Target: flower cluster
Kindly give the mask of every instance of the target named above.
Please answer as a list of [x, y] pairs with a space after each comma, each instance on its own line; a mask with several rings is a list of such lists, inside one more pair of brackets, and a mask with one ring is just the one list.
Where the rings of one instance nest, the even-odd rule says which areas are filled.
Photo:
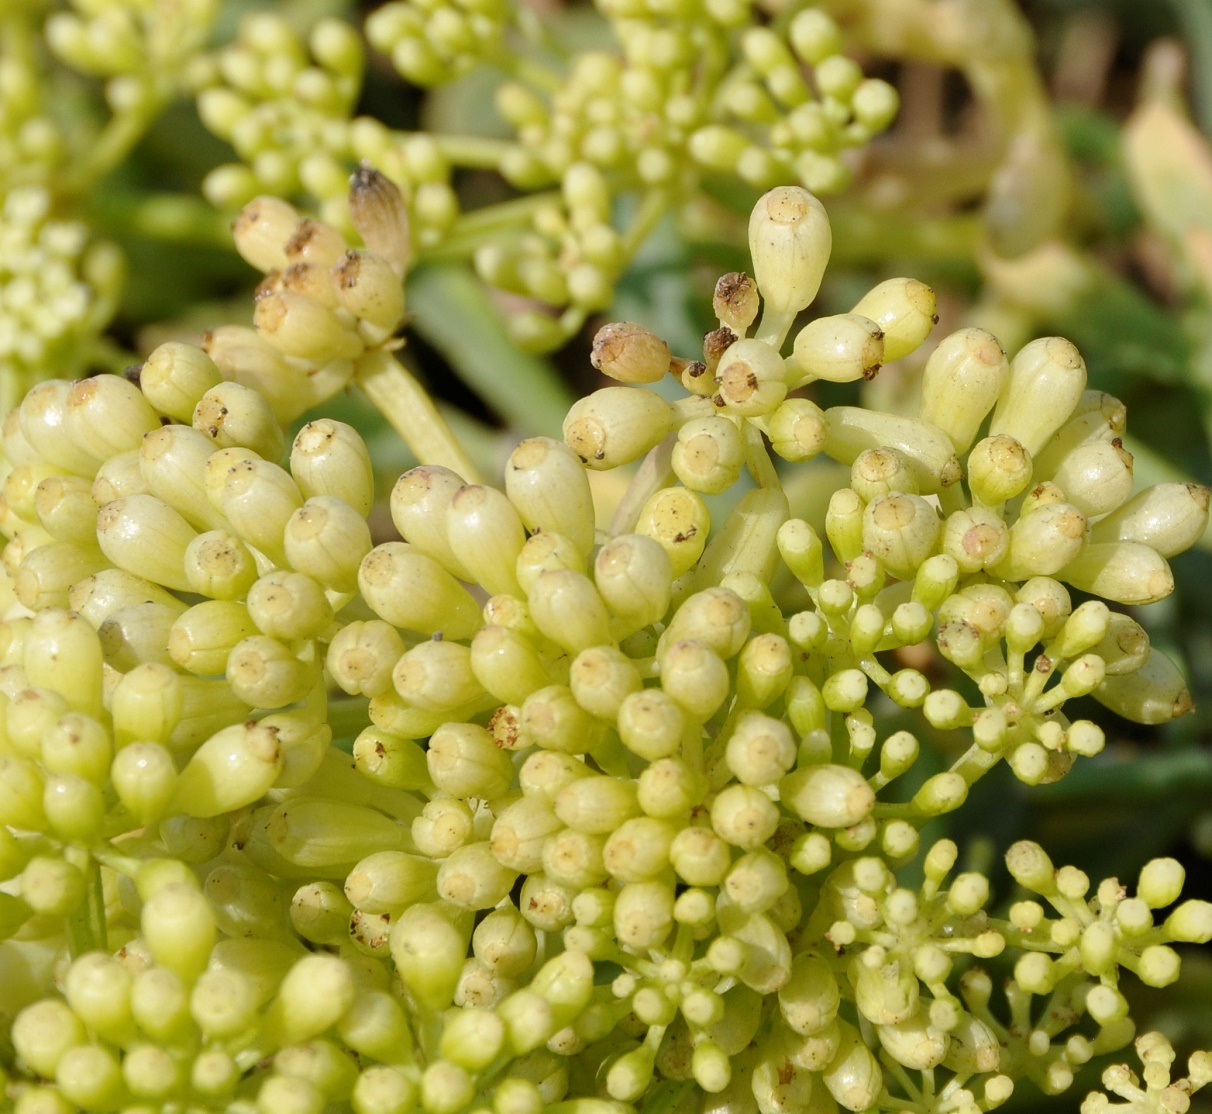
[[[1131, 898], [1114, 878], [1098, 884], [1025, 842], [1007, 852], [1009, 872], [1031, 894], [998, 916], [984, 875], [961, 870], [951, 840], [920, 846], [926, 823], [961, 806], [971, 785], [1003, 758], [1024, 782], [1051, 780], [1103, 745], [1098, 727], [1062, 714], [1067, 698], [1089, 692], [1137, 720], [1157, 722], [1187, 709], [1181, 679], [1136, 624], [1095, 601], [1072, 609], [1065, 584], [1131, 603], [1169, 591], [1166, 557], [1189, 545], [1207, 522], [1207, 489], [1163, 485], [1131, 498], [1121, 406], [1086, 392], [1081, 358], [1057, 337], [1030, 344], [1010, 360], [991, 336], [968, 330], [942, 341], [929, 360], [918, 418], [817, 405], [798, 392], [815, 380], [860, 380], [923, 342], [935, 321], [932, 291], [908, 279], [880, 284], [847, 313], [792, 326], [816, 294], [831, 248], [828, 218], [811, 193], [785, 186], [762, 197], [749, 226], [755, 276], [725, 275], [700, 360], [677, 357], [648, 329], [616, 323], [598, 333], [592, 361], [616, 382], [573, 406], [560, 440], [531, 437], [510, 453], [500, 489], [471, 480], [436, 413], [393, 360], [408, 240], [402, 197], [379, 173], [356, 174], [348, 203], [365, 248], [269, 197], [251, 203], [234, 228], [239, 251], [265, 273], [252, 330], [212, 333], [205, 351], [173, 342], [153, 351], [136, 376], [48, 382], [30, 392], [3, 424], [6, 621], [0, 625], [0, 995], [7, 1094], [20, 1112], [162, 1107], [311, 1114], [347, 1106], [359, 1114], [624, 1114], [679, 1105], [731, 1114], [895, 1110], [972, 1114], [1002, 1105], [1020, 1080], [1058, 1093], [1082, 1063], [1131, 1041], [1123, 972], [1156, 987], [1178, 978], [1177, 944], [1212, 940], [1212, 903], [1180, 899], [1182, 867], [1165, 858], [1147, 864]], [[375, 498], [368, 450], [352, 426], [318, 417], [286, 445], [281, 423], [345, 383], [358, 383], [408, 432], [423, 464], [398, 477], [387, 502], [399, 540], [377, 540], [366, 521]], [[910, 730], [881, 735], [873, 689], [971, 743], [945, 771], [922, 779]], [[794, 468], [821, 452], [851, 467], [818, 527], [795, 514], [769, 448]], [[889, 652], [929, 641], [980, 685], [981, 708], [910, 667], [888, 672]], [[590, 476], [644, 459], [606, 523]], [[1013, 959], [1002, 1010], [981, 960]], [[713, 527], [705, 497], [735, 490], [734, 509]], [[672, 374], [687, 390], [676, 403], [643, 388]], [[896, 872], [920, 857], [924, 882], [910, 888]]]
[[81, 373], [95, 354], [94, 347], [116, 310], [121, 289], [123, 265], [116, 247], [106, 242], [91, 242], [87, 228], [79, 222], [58, 220], [51, 216], [51, 195], [42, 185], [27, 185], [11, 190], [0, 204], [0, 383], [0, 403], [7, 414], [34, 384], [45, 377], [48, 367], [57, 367], [68, 375]]
[[[693, 3], [668, 12], [659, 6], [601, 4], [619, 49], [578, 52], [562, 71], [527, 41], [542, 35], [532, 15], [514, 3], [390, 3], [370, 13], [366, 35], [409, 82], [433, 87], [486, 63], [506, 75], [494, 94], [497, 110], [515, 136], [509, 139], [395, 131], [372, 118], [351, 116], [364, 63], [353, 29], [334, 20], [319, 23], [305, 45], [282, 19], [262, 14], [245, 22], [237, 40], [198, 69], [200, 117], [213, 132], [231, 143], [241, 161], [212, 171], [204, 188], [215, 203], [235, 207], [262, 190], [286, 195], [303, 189], [322, 201], [325, 215], [340, 224], [344, 165], [367, 159], [404, 185], [419, 250], [473, 254], [480, 277], [496, 288], [532, 300], [534, 306], [507, 319], [512, 336], [529, 348], [548, 349], [566, 341], [592, 313], [608, 306], [616, 282], [638, 246], [678, 196], [695, 190], [703, 176], [726, 175], [758, 189], [793, 180], [821, 193], [839, 190], [850, 178], [844, 152], [866, 144], [890, 124], [898, 103], [892, 85], [869, 77], [844, 53], [835, 22], [818, 10], [801, 11], [783, 27], [758, 25], [748, 3]], [[533, 202], [517, 200], [463, 214], [450, 180], [458, 167], [496, 170], [511, 187], [533, 195]]]

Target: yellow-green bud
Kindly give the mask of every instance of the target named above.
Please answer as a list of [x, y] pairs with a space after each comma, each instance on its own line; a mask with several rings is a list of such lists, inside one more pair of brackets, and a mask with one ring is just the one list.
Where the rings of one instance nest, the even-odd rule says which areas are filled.
[[1020, 442], [1027, 452], [1034, 456], [1045, 446], [1052, 435], [1067, 419], [1082, 396], [1086, 383], [1086, 367], [1079, 353], [1069, 341], [1058, 337], [1046, 337], [1032, 341], [1017, 353], [1011, 362], [1010, 370], [991, 420], [990, 435], [1008, 434]]
[[749, 242], [755, 278], [767, 310], [773, 314], [790, 316], [805, 308], [815, 297], [830, 255], [832, 239], [828, 219], [823, 206], [813, 195], [800, 187], [784, 186], [770, 191], [760, 198], [752, 213], [749, 225]]
[[792, 360], [799, 375], [793, 377], [792, 386], [799, 386], [816, 379], [839, 383], [874, 378], [885, 360], [884, 333], [878, 323], [856, 312], [817, 318], [802, 328], [795, 337]]
[[664, 437], [671, 424], [672, 413], [667, 402], [653, 392], [631, 387], [607, 387], [596, 391], [575, 403], [564, 420], [563, 431], [564, 441], [586, 466], [597, 470], [609, 469], [631, 462], [646, 453]]

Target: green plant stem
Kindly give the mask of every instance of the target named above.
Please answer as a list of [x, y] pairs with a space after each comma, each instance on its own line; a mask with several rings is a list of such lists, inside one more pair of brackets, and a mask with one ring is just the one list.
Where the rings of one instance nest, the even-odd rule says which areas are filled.
[[118, 112], [109, 119], [98, 136], [87, 149], [87, 155], [58, 182], [57, 191], [60, 195], [72, 196], [87, 192], [123, 162], [143, 136], [164, 105], [164, 97], [150, 97], [133, 109]]
[[470, 483], [480, 482], [477, 471], [469, 458], [457, 441], [428, 393], [414, 376], [404, 368], [391, 353], [373, 351], [360, 359], [354, 379], [383, 416], [400, 435], [421, 463], [435, 464], [450, 468]]
[[573, 398], [550, 364], [540, 357], [520, 351], [507, 337], [495, 307], [478, 278], [465, 266], [436, 264], [420, 267], [408, 277], [407, 295], [410, 308], [416, 315], [414, 326], [427, 342], [443, 354], [465, 383], [511, 426], [527, 432], [558, 436]]
[[502, 155], [514, 147], [514, 143], [508, 140], [466, 135], [438, 134], [429, 135], [443, 155], [452, 164], [462, 167], [495, 170], [498, 166]]

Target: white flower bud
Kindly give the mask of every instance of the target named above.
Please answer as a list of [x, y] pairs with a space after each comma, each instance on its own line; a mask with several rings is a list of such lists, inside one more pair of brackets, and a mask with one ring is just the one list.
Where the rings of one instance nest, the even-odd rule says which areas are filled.
[[1009, 542], [1005, 557], [990, 569], [991, 574], [1005, 580], [1020, 581], [1039, 576], [1050, 576], [1066, 568], [1078, 556], [1086, 542], [1087, 524], [1085, 516], [1071, 504], [1059, 502], [1042, 505], [1018, 518], [1009, 530]]
[[862, 539], [863, 551], [871, 553], [893, 575], [903, 579], [911, 577], [935, 549], [940, 530], [939, 514], [928, 501], [916, 495], [898, 493], [879, 497], [866, 506], [863, 516]]
[[[1078, 447], [1065, 456], [1051, 476], [1052, 481], [1058, 485], [1067, 499], [1089, 517], [1096, 517], [1118, 508], [1132, 491], [1132, 455], [1117, 441], [1097, 441]], [[1048, 473], [1040, 469], [1036, 475], [1043, 476]]]
[[977, 501], [991, 507], [997, 507], [1026, 489], [1032, 478], [1032, 462], [1030, 456], [1020, 443], [1011, 436], [999, 435], [981, 440], [973, 448], [968, 458], [968, 478], [970, 490]]

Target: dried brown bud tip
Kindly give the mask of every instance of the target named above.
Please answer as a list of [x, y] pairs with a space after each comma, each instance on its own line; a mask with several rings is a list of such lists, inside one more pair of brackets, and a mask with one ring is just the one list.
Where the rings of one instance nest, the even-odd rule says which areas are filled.
[[713, 297], [713, 308], [720, 322], [739, 335], [743, 335], [757, 315], [759, 304], [758, 292], [754, 280], [745, 272], [731, 272], [724, 275], [717, 281]]

